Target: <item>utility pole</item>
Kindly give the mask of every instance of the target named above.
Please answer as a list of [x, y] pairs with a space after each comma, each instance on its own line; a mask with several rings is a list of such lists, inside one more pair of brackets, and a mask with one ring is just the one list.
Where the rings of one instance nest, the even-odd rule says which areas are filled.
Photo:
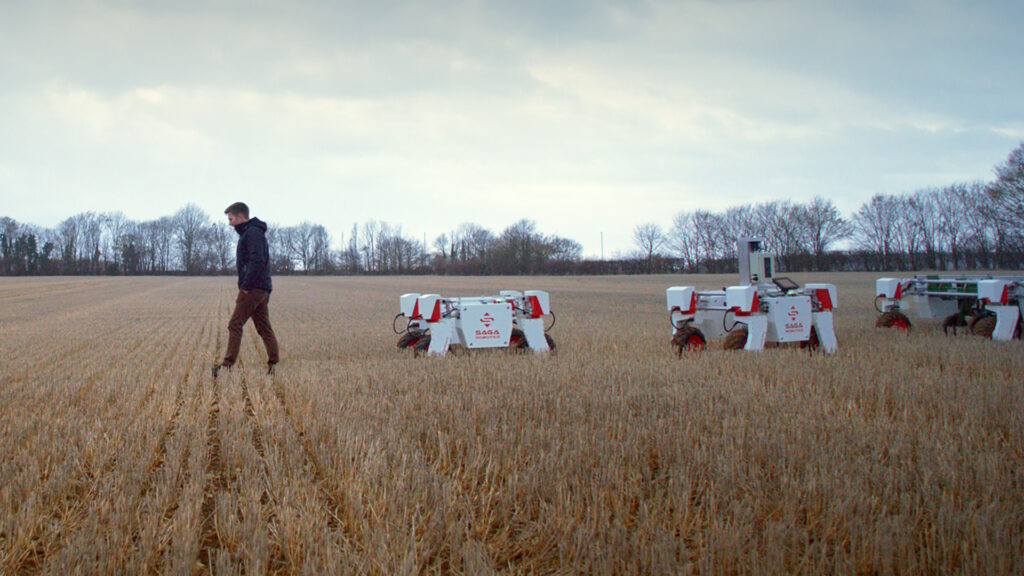
[[603, 238], [603, 232], [604, 231], [600, 232], [600, 236], [601, 256], [601, 260], [603, 263], [604, 259], [604, 255]]

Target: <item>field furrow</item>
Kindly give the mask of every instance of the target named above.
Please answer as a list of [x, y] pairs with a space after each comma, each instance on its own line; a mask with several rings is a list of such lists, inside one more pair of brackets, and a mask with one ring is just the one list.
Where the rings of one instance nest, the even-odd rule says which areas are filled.
[[252, 447], [257, 455], [259, 464], [262, 469], [261, 480], [264, 487], [259, 499], [264, 511], [261, 516], [265, 520], [267, 535], [271, 542], [271, 548], [266, 568], [268, 574], [276, 574], [285, 573], [289, 564], [285, 554], [286, 544], [282, 540], [282, 531], [276, 510], [281, 504], [271, 483], [273, 477], [264, 443], [264, 432], [257, 418], [249, 392], [245, 374], [241, 374], [241, 388], [247, 427], [251, 428], [251, 437]]
[[223, 560], [217, 557], [221, 549], [221, 542], [216, 523], [216, 506], [218, 498], [227, 490], [227, 472], [223, 463], [220, 434], [220, 385], [218, 379], [213, 379], [211, 386], [211, 400], [206, 413], [206, 436], [205, 451], [206, 455], [205, 482], [203, 489], [203, 502], [200, 510], [201, 524], [200, 545], [197, 557], [197, 563], [203, 570], [211, 573], [215, 566], [223, 566]]
[[[276, 278], [270, 306], [283, 360], [268, 376], [263, 342], [248, 323], [237, 365], [214, 379], [209, 368], [223, 355], [236, 289], [234, 278], [97, 278], [0, 280], [0, 574], [653, 574], [724, 573], [1018, 574], [1024, 571], [1024, 525], [1020, 473], [1024, 464], [1024, 362], [1020, 341], [996, 342], [966, 335], [945, 337], [939, 325], [920, 321], [908, 336], [874, 328], [872, 275], [840, 274], [823, 279], [839, 285], [838, 353], [825, 355], [781, 348], [755, 353], [725, 351], [715, 340], [703, 354], [677, 357], [671, 346], [663, 289], [672, 284], [725, 285], [729, 277], [513, 278], [402, 277]], [[402, 292], [466, 295], [529, 288], [547, 289], [555, 309], [557, 353], [548, 357], [483, 350], [433, 358], [398, 350], [391, 324]]]
[[333, 483], [329, 482], [324, 465], [321, 462], [314, 447], [301, 424], [290, 410], [283, 385], [279, 380], [272, 383], [273, 396], [279, 404], [279, 408], [289, 430], [291, 436], [297, 439], [302, 456], [301, 469], [310, 475], [316, 491], [316, 499], [330, 535], [338, 535], [344, 542], [344, 547], [360, 555], [363, 548], [360, 535], [347, 519], [350, 514], [346, 510], [340, 495], [332, 489]]

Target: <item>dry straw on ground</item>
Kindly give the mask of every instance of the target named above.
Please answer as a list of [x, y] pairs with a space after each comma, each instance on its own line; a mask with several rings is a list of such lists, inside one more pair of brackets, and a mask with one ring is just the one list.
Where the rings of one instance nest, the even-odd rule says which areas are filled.
[[[130, 573], [135, 574], [529, 574], [908, 573], [1019, 574], [1024, 570], [1024, 510], [1022, 500], [1024, 344], [942, 334], [941, 325], [917, 322], [911, 335], [874, 328], [873, 275], [845, 274], [825, 277], [840, 287], [837, 355], [812, 355], [797, 349], [726, 353], [715, 340], [704, 354], [675, 357], [664, 301], [665, 286], [690, 283], [709, 288], [731, 283], [732, 277], [520, 278], [277, 278], [271, 307], [284, 358], [274, 378], [262, 374], [263, 349], [251, 326], [246, 329], [241, 365], [214, 382], [208, 370], [224, 347], [233, 291], [231, 278], [0, 279], [0, 574]], [[553, 332], [559, 352], [550, 358], [482, 351], [419, 359], [397, 350], [390, 324], [403, 291], [434, 291], [455, 296], [505, 289], [548, 289], [559, 320]]]

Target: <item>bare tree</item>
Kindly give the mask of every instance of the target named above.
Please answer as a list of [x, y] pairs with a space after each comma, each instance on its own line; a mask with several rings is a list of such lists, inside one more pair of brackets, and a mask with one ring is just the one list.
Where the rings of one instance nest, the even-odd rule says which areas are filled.
[[77, 273], [79, 227], [79, 218], [76, 216], [71, 216], [62, 221], [58, 226], [59, 234], [57, 238], [59, 243], [58, 248], [62, 260], [63, 272], [67, 274]]
[[503, 273], [535, 273], [550, 256], [551, 248], [547, 243], [545, 238], [536, 229], [536, 223], [528, 219], [522, 219], [507, 227], [495, 241], [493, 250], [495, 271]]
[[125, 274], [135, 275], [145, 272], [146, 256], [141, 224], [129, 220], [122, 229], [116, 245], [117, 257], [121, 271]]
[[225, 226], [218, 223], [211, 223], [207, 228], [204, 234], [207, 244], [213, 271], [220, 272], [228, 272], [234, 265], [236, 240], [234, 231]]
[[172, 217], [166, 216], [140, 225], [140, 232], [144, 242], [144, 252], [148, 255], [149, 265], [149, 272], [154, 273], [165, 273], [171, 270], [171, 261], [173, 253], [174, 237], [174, 223]]
[[314, 225], [307, 221], [293, 227], [289, 227], [288, 242], [288, 252], [297, 262], [305, 273], [309, 272], [312, 266], [312, 261], [314, 257]]
[[200, 207], [194, 204], [188, 204], [177, 212], [172, 218], [174, 238], [179, 251], [182, 269], [189, 274], [199, 273], [201, 251], [200, 253], [202, 235], [209, 222], [209, 217]]
[[947, 261], [944, 267], [955, 269], [963, 266], [963, 244], [967, 231], [965, 230], [967, 217], [964, 211], [966, 204], [964, 198], [968, 192], [969, 184], [957, 183], [943, 188], [939, 191], [936, 206], [939, 223], [939, 232], [941, 239], [941, 248], [947, 255]]
[[449, 256], [447, 250], [449, 242], [449, 239], [447, 234], [442, 233], [435, 238], [432, 244], [435, 250], [439, 253], [438, 255], [441, 260], [446, 260]]
[[743, 237], [765, 237], [765, 224], [759, 216], [760, 208], [749, 205], [728, 208], [723, 216], [723, 224], [728, 232], [725, 240], [729, 246], [735, 246], [737, 239]]
[[266, 234], [270, 256], [270, 262], [271, 270], [275, 273], [290, 273], [295, 270], [296, 259], [292, 247], [294, 243], [292, 239], [294, 232], [294, 228], [290, 227], [274, 227], [268, 229]]
[[350, 234], [347, 247], [344, 251], [342, 257], [342, 265], [348, 269], [350, 273], [354, 274], [360, 272], [359, 239], [359, 229], [358, 222], [354, 222]]
[[88, 262], [88, 272], [94, 274], [101, 272], [100, 267], [100, 262], [102, 257], [103, 219], [99, 214], [90, 211], [79, 215], [81, 241], [80, 245], [84, 248], [84, 257]]
[[698, 262], [705, 262], [707, 271], [714, 271], [718, 268], [713, 263], [724, 258], [728, 254], [734, 253], [734, 242], [731, 248], [727, 238], [728, 233], [723, 215], [702, 210], [698, 210], [693, 213], [692, 222], [694, 233], [694, 238], [698, 251]]
[[990, 199], [985, 184], [976, 181], [967, 185], [961, 198], [966, 227], [965, 246], [967, 252], [965, 266], [970, 267], [977, 267], [988, 268], [994, 264], [993, 254], [996, 243], [996, 225], [989, 203]]
[[550, 259], [562, 262], [578, 262], [582, 257], [582, 253], [583, 249], [581, 244], [574, 240], [557, 236], [553, 236], [547, 240], [551, 248], [550, 253]]
[[667, 233], [667, 243], [670, 248], [681, 260], [684, 270], [696, 270], [701, 258], [694, 221], [693, 213], [682, 211], [674, 215], [671, 227]]
[[[933, 189], [922, 189], [904, 197], [902, 216], [907, 222], [907, 233], [918, 241], [914, 243], [907, 242], [907, 246], [913, 246], [908, 250], [908, 254], [911, 259], [913, 268], [935, 268], [940, 267], [937, 256], [937, 248], [940, 232], [940, 219], [937, 204], [938, 191]], [[923, 253], [923, 261], [918, 256]]]
[[311, 247], [310, 270], [316, 273], [325, 273], [331, 270], [332, 266], [330, 245], [331, 241], [330, 235], [324, 226], [317, 224], [312, 227]]
[[102, 250], [104, 262], [110, 262], [115, 269], [120, 269], [122, 265], [121, 257], [123, 250], [122, 244], [126, 228], [131, 222], [121, 211], [105, 213], [101, 215], [101, 224], [103, 228], [103, 235]]
[[754, 236], [762, 238], [765, 244], [764, 248], [777, 254], [780, 248], [778, 236], [778, 231], [776, 227], [779, 217], [779, 203], [772, 201], [758, 204], [752, 207], [753, 231], [755, 232]]
[[634, 244], [639, 249], [641, 256], [646, 262], [647, 273], [653, 273], [653, 262], [655, 257], [664, 245], [667, 238], [660, 225], [652, 222], [647, 222], [636, 226], [633, 231], [633, 238]]
[[381, 273], [386, 273], [392, 270], [401, 268], [400, 256], [401, 252], [398, 240], [401, 236], [401, 228], [394, 229], [388, 222], [381, 222], [376, 226], [374, 244], [376, 248], [376, 270]]
[[853, 217], [854, 235], [855, 242], [864, 249], [879, 255], [881, 268], [886, 269], [891, 265], [893, 256], [897, 222], [899, 217], [899, 203], [891, 197], [876, 194], [869, 202], [863, 205]]
[[997, 178], [987, 189], [988, 196], [991, 203], [991, 218], [1003, 226], [1009, 236], [1019, 239], [1024, 236], [1024, 141], [1018, 147], [1009, 154], [1005, 162], [995, 167], [995, 171]]
[[476, 223], [462, 223], [458, 227], [455, 233], [456, 243], [458, 247], [459, 254], [462, 259], [479, 262], [484, 262], [494, 240], [494, 236], [490, 231]]
[[840, 240], [849, 237], [852, 231], [850, 225], [841, 215], [839, 211], [831, 200], [816, 196], [810, 202], [803, 213], [803, 225], [806, 241], [815, 260], [815, 267], [821, 270], [824, 266], [824, 256], [831, 245]]
[[376, 244], [379, 234], [380, 225], [375, 219], [364, 223], [360, 239], [359, 249], [363, 254], [363, 264], [366, 271], [373, 272], [379, 272], [379, 259], [378, 248]]
[[[772, 201], [756, 205], [752, 213], [754, 224], [752, 228], [755, 236], [763, 238], [768, 249], [774, 252], [780, 261], [788, 265], [797, 254], [808, 251], [802, 240], [802, 231], [804, 208], [787, 200], [785, 201]], [[736, 235], [730, 234], [730, 246], [735, 246]]]
[[912, 220], [909, 216], [910, 210], [910, 198], [906, 195], [889, 195], [889, 201], [893, 207], [894, 216], [891, 240], [891, 259], [896, 261], [896, 266], [900, 269], [908, 269], [913, 268], [913, 256], [919, 252], [922, 244]]

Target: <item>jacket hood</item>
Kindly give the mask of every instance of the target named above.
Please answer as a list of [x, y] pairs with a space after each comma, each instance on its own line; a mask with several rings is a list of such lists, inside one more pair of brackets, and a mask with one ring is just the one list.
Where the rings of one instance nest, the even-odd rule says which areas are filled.
[[267, 228], [267, 224], [254, 216], [245, 222], [234, 227], [238, 234], [243, 234], [250, 226], [254, 226], [264, 232], [266, 232]]

